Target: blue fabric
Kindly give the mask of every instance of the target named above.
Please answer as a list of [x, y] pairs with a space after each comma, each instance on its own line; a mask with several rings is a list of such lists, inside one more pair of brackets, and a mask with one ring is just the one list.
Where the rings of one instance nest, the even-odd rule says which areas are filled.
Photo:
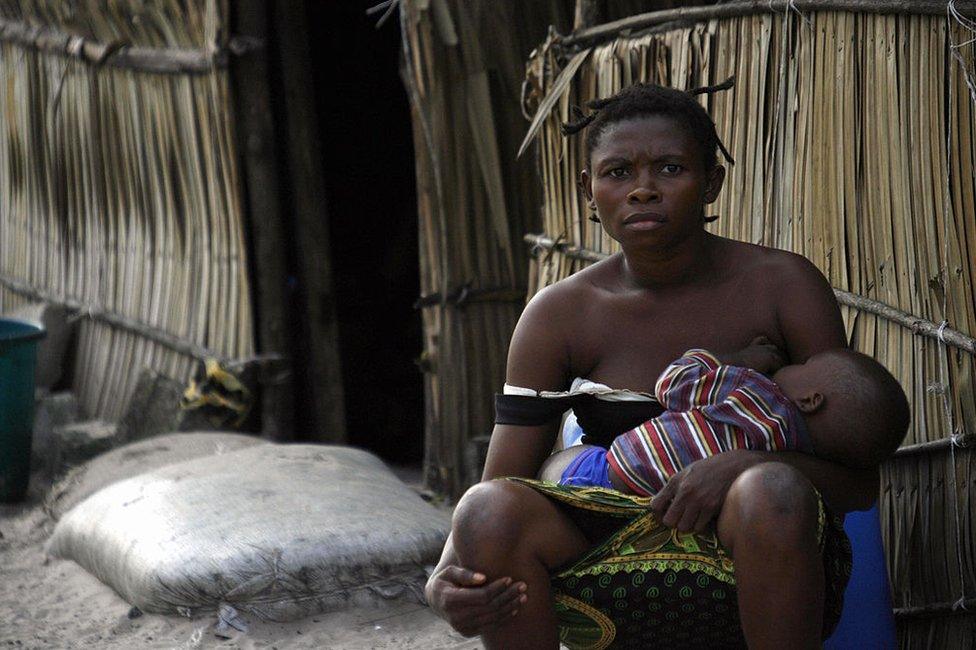
[[841, 619], [835, 631], [823, 646], [825, 650], [885, 650], [897, 648], [897, 644], [890, 589], [880, 531], [880, 524], [877, 503], [870, 511], [852, 512], [845, 517], [845, 530], [851, 542], [853, 553], [853, 571], [845, 593]]
[[563, 448], [568, 448], [581, 443], [584, 433], [576, 418], [575, 413], [570, 411], [563, 424], [561, 435]]
[[560, 485], [588, 487], [601, 487], [612, 489], [609, 479], [609, 464], [606, 457], [607, 450], [599, 447], [590, 447], [583, 450], [570, 464], [563, 473], [559, 482]]

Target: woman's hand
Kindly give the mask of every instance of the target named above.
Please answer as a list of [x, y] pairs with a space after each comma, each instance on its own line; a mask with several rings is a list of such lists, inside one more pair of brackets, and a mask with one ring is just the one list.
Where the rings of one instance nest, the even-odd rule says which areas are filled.
[[682, 532], [702, 532], [719, 514], [730, 486], [741, 473], [762, 460], [749, 452], [741, 450], [734, 450], [715, 455], [692, 463], [673, 476], [665, 486], [653, 499], [650, 506], [667, 526], [675, 528]]
[[511, 578], [503, 577], [485, 585], [486, 576], [454, 565], [449, 565], [432, 574], [425, 588], [425, 595], [430, 607], [453, 628], [465, 637], [476, 636], [516, 615], [521, 604], [527, 601], [526, 586], [524, 582], [513, 582]]

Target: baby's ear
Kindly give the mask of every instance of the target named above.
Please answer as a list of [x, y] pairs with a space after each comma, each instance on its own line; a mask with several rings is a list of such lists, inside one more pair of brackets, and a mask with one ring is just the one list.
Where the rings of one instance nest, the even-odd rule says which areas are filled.
[[818, 392], [812, 392], [794, 401], [801, 412], [809, 414], [815, 412], [821, 408], [825, 402], [824, 396]]

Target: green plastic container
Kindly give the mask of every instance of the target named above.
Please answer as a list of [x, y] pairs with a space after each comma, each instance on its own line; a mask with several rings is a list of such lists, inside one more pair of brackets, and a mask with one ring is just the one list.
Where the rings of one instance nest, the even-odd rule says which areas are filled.
[[30, 471], [31, 442], [34, 410], [35, 370], [37, 351], [37, 343], [45, 334], [44, 329], [35, 324], [11, 319], [0, 319], [0, 501], [8, 502], [21, 500], [26, 492]]

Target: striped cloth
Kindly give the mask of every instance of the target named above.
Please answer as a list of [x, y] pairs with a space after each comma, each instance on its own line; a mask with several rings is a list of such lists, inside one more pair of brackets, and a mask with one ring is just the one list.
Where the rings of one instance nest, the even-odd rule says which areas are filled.
[[656, 384], [655, 395], [667, 412], [618, 436], [613, 442], [607, 455], [611, 470], [638, 495], [651, 496], [663, 488], [669, 478], [694, 461], [734, 449], [812, 451], [809, 436], [799, 411], [770, 379], [751, 369], [721, 364], [717, 358], [705, 350], [695, 349], [687, 352], [664, 371]]

